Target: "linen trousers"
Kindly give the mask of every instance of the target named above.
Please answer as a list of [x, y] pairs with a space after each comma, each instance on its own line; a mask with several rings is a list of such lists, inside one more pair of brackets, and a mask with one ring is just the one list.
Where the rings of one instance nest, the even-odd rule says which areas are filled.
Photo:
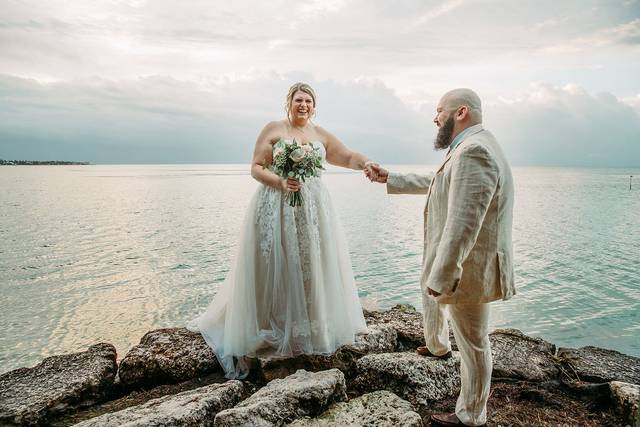
[[456, 404], [455, 413], [462, 423], [471, 426], [476, 426], [486, 424], [487, 412], [486, 408], [490, 390], [492, 369], [492, 357], [489, 338], [489, 322], [490, 308], [489, 303], [441, 304], [433, 297], [423, 294], [422, 298], [423, 308], [424, 332], [426, 346], [433, 355], [442, 355], [451, 350], [448, 320], [450, 318], [455, 338], [461, 358], [460, 374], [461, 378], [461, 390]]

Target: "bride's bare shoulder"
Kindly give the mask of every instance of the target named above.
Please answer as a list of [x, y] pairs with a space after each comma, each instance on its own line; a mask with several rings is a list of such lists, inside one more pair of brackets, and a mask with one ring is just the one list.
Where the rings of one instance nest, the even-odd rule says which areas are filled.
[[286, 130], [287, 125], [285, 120], [275, 120], [277, 121], [272, 121], [267, 123], [264, 128], [265, 131], [281, 131]]
[[259, 140], [267, 141], [272, 144], [276, 142], [286, 134], [286, 122], [282, 120], [278, 120], [269, 122], [265, 125], [260, 134]]
[[331, 133], [322, 127], [318, 125], [315, 125], [315, 130], [318, 135], [319, 136], [321, 141], [326, 145], [331, 143], [332, 141], [336, 139], [336, 137]]

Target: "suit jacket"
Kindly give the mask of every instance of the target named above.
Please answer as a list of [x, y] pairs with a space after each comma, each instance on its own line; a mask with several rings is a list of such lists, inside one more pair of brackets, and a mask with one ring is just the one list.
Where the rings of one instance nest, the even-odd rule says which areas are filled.
[[427, 194], [427, 199], [424, 214], [424, 244], [421, 285], [424, 294], [430, 288], [440, 293], [437, 301], [443, 303], [481, 303], [510, 298], [515, 294], [512, 240], [512, 215], [514, 199], [514, 190], [511, 170], [501, 148], [492, 134], [480, 127], [465, 137], [453, 151], [449, 153], [434, 174], [428, 175], [390, 173], [387, 182], [387, 192], [391, 194]]

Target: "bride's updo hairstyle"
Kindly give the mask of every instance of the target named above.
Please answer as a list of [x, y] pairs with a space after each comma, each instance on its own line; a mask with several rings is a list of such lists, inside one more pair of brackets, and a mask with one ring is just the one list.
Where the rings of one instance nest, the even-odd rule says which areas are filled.
[[287, 115], [288, 120], [291, 121], [291, 107], [294, 95], [297, 91], [301, 91], [307, 94], [312, 97], [314, 110], [313, 115], [315, 117], [316, 99], [314, 90], [306, 83], [298, 82], [291, 86], [288, 92], [285, 108]]

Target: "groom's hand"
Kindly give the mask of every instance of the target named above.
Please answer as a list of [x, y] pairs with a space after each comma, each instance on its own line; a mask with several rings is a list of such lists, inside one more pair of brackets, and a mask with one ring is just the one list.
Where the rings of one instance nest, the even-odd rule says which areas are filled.
[[369, 178], [371, 182], [386, 183], [388, 176], [389, 172], [376, 163], [370, 163], [365, 169], [365, 173], [368, 179]]

